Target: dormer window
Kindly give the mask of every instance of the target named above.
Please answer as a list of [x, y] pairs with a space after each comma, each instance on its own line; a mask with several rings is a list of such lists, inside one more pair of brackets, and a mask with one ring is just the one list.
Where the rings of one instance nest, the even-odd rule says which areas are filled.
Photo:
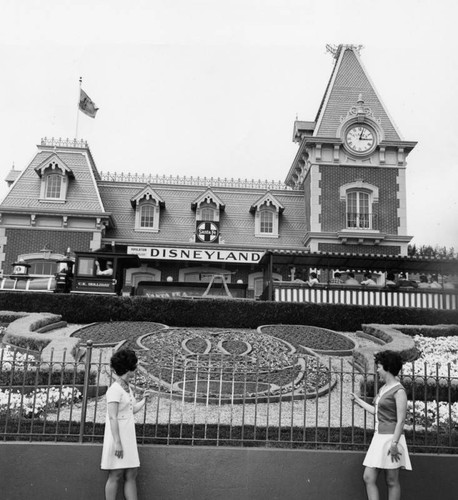
[[52, 174], [47, 175], [45, 183], [46, 183], [46, 193], [45, 197], [48, 198], [60, 199], [62, 187], [63, 176], [58, 174], [50, 173]]
[[283, 205], [280, 203], [272, 193], [268, 192], [255, 202], [250, 208], [250, 212], [255, 213], [255, 237], [262, 237], [279, 238], [279, 218], [284, 209]]
[[196, 219], [199, 220], [219, 221], [219, 213], [214, 206], [204, 206], [197, 211]]
[[165, 208], [165, 203], [159, 195], [148, 185], [130, 200], [132, 206], [135, 210], [135, 231], [155, 232], [159, 231], [160, 214], [161, 208]]
[[207, 189], [206, 191], [191, 203], [191, 207], [196, 213], [196, 222], [203, 221], [220, 222], [220, 213], [225, 210], [225, 205], [223, 202], [211, 189]]
[[262, 207], [259, 214], [260, 233], [263, 234], [272, 235], [274, 230], [274, 226], [275, 212], [270, 208], [266, 207]]
[[34, 169], [41, 178], [40, 201], [45, 202], [65, 202], [67, 197], [67, 192], [69, 181], [69, 179], [74, 177], [71, 170], [62, 160], [57, 154], [53, 154], [45, 160], [45, 161]]
[[156, 208], [153, 204], [148, 202], [144, 202], [139, 205], [139, 209], [138, 211], [140, 224], [139, 224], [142, 229], [153, 229], [155, 226], [155, 214]]

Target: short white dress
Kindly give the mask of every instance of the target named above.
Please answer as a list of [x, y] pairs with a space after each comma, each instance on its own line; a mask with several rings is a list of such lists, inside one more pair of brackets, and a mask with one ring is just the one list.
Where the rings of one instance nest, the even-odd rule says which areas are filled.
[[[130, 387], [128, 393], [124, 390], [118, 382], [114, 382], [106, 392], [107, 410], [103, 446], [101, 464], [101, 469], [106, 470], [133, 468], [139, 467], [140, 464], [136, 438], [135, 423], [133, 409], [136, 402]], [[123, 450], [123, 458], [119, 458], [115, 456], [115, 446], [108, 415], [108, 404], [115, 401], [119, 404], [117, 417], [121, 442]]]
[[[402, 468], [408, 470], [412, 470], [412, 468], [406, 441], [404, 434], [401, 434], [398, 443], [398, 450], [401, 452], [399, 461], [392, 461], [392, 456], [388, 453], [390, 449], [394, 434], [378, 434], [378, 427], [379, 424], [377, 415], [378, 413], [378, 404], [381, 398], [384, 394], [379, 391], [375, 400], [375, 415], [376, 419], [375, 430], [372, 440], [362, 465], [373, 468], [386, 469], [395, 469]], [[399, 383], [395, 387], [404, 389], [400, 383]], [[392, 392], [391, 388], [388, 392]], [[394, 397], [393, 392], [392, 397]]]

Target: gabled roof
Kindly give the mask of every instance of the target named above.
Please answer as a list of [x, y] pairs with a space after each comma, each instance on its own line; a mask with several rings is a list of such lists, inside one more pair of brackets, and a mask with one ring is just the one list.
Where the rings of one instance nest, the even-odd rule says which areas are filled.
[[163, 199], [156, 193], [149, 183], [134, 196], [129, 201], [134, 209], [138, 203], [143, 199], [152, 200], [162, 207], [165, 207], [165, 203]]
[[52, 169], [60, 168], [68, 175], [74, 179], [74, 175], [72, 171], [60, 156], [56, 153], [52, 153], [46, 158], [38, 165], [34, 169], [40, 177], [41, 177], [46, 169], [50, 167]]
[[384, 131], [386, 140], [402, 140], [401, 134], [394, 123], [381, 99], [362, 62], [359, 55], [359, 48], [351, 45], [340, 45], [335, 54], [336, 62], [316, 118], [313, 136], [318, 137], [336, 137], [336, 132], [340, 124], [341, 117], [345, 117], [352, 106], [362, 97], [366, 106], [370, 108], [376, 120], [380, 120], [380, 124]]
[[264, 205], [270, 206], [270, 205], [274, 206], [279, 213], [281, 213], [284, 211], [284, 207], [272, 193], [268, 191], [254, 203], [252, 205], [250, 208], [250, 212], [254, 212], [259, 209]]
[[203, 203], [209, 203], [213, 202], [220, 211], [224, 211], [225, 205], [221, 199], [215, 194], [211, 188], [208, 188], [204, 193], [194, 200], [191, 204], [191, 209], [195, 210]]

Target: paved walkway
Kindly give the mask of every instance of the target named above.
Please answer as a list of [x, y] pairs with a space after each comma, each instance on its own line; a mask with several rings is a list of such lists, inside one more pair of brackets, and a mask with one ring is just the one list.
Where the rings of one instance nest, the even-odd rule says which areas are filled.
[[80, 329], [83, 325], [72, 324], [67, 326], [46, 332], [46, 337], [51, 338], [51, 342], [44, 348], [41, 354], [41, 358], [43, 362], [60, 362], [64, 360], [67, 362], [74, 362], [73, 349], [78, 343], [78, 338], [72, 338], [71, 334]]

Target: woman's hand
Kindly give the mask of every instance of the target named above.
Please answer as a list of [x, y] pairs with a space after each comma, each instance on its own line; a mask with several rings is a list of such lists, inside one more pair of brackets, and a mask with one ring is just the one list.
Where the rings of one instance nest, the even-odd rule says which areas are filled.
[[392, 462], [399, 462], [400, 460], [400, 456], [403, 454], [399, 451], [397, 443], [393, 442], [392, 441], [390, 448], [388, 452], [388, 455], [391, 455], [391, 458]]
[[115, 441], [115, 456], [120, 459], [124, 458], [123, 457], [123, 452], [122, 445], [120, 442], [116, 443]]
[[146, 389], [143, 393], [143, 398], [146, 400], [150, 400], [153, 394], [153, 391], [149, 389]]

